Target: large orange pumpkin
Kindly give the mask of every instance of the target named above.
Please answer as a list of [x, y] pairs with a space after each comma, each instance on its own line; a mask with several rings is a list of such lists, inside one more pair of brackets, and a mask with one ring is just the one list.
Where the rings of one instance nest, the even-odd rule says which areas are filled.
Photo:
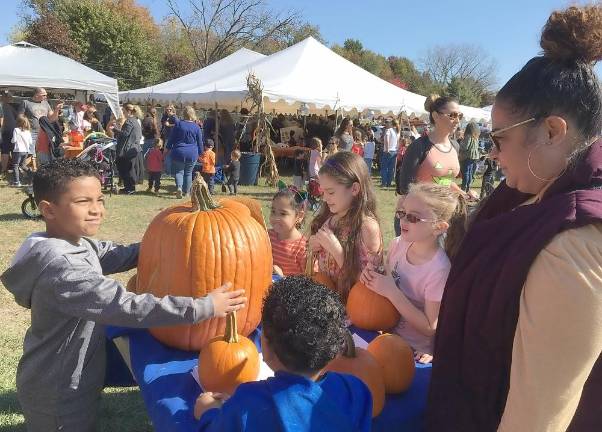
[[212, 339], [201, 351], [199, 357], [199, 379], [204, 391], [221, 392], [232, 395], [239, 384], [257, 380], [260, 364], [258, 351], [254, 343], [249, 339], [237, 334], [236, 314], [232, 312], [227, 315], [227, 322], [224, 335]]
[[391, 329], [397, 324], [400, 318], [400, 314], [392, 303], [386, 298], [376, 293], [365, 286], [362, 282], [358, 281], [350, 290], [346, 306], [347, 314], [352, 323], [362, 329], [378, 331]]
[[385, 386], [381, 368], [379, 364], [372, 355], [367, 350], [360, 348], [356, 348], [352, 337], [349, 332], [346, 338], [346, 346], [345, 351], [334, 359], [327, 365], [326, 370], [354, 375], [366, 384], [372, 394], [373, 404], [372, 417], [378, 416], [384, 407], [385, 397]]
[[[261, 307], [264, 294], [271, 283], [272, 265], [271, 245], [266, 230], [252, 217], [248, 208], [240, 203], [225, 199], [218, 205], [213, 201], [203, 180], [200, 176], [194, 180], [191, 192], [192, 201], [165, 209], [154, 218], [143, 237], [139, 254], [136, 293], [148, 292], [160, 297], [167, 295], [202, 297], [227, 282], [231, 282], [234, 289], [244, 289], [249, 303], [239, 313], [238, 317], [241, 335], [247, 336], [257, 327], [261, 318]], [[212, 318], [193, 325], [170, 326], [153, 328], [151, 332], [156, 338], [167, 345], [184, 350], [199, 350], [212, 338], [225, 332], [225, 318]]]
[[392, 334], [382, 334], [377, 337], [368, 345], [367, 350], [371, 353], [382, 368], [386, 392], [393, 394], [404, 392], [411, 386], [415, 373], [415, 362], [412, 348], [400, 336]]
[[245, 196], [238, 195], [227, 198], [227, 200], [230, 200], [238, 202], [244, 205], [250, 210], [251, 216], [267, 230], [267, 226], [263, 215], [261, 206], [260, 202], [255, 199]]

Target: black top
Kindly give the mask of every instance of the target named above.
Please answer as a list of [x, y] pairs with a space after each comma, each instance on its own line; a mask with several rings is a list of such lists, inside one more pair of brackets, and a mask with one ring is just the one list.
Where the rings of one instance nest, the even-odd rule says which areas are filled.
[[226, 172], [233, 180], [238, 181], [239, 181], [240, 177], [240, 169], [241, 165], [239, 160], [232, 160], [228, 166], [226, 168]]

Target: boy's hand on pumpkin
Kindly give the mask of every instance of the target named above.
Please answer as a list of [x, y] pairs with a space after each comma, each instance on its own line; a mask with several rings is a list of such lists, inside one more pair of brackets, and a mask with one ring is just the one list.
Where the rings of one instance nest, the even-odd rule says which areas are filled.
[[232, 284], [227, 282], [226, 284], [213, 290], [213, 291], [207, 295], [212, 299], [214, 308], [214, 317], [218, 317], [220, 318], [225, 317], [227, 313], [239, 310], [245, 307], [247, 300], [244, 296], [245, 292], [244, 290], [230, 291]]
[[207, 411], [214, 408], [220, 408], [223, 404], [229, 397], [229, 395], [222, 393], [204, 392], [197, 398], [194, 409], [194, 415], [196, 419], [200, 419], [201, 416]]

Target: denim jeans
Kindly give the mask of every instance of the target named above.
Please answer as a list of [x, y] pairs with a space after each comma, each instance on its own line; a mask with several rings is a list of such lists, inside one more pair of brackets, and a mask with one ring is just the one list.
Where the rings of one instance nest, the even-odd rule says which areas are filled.
[[172, 168], [175, 176], [176, 188], [186, 194], [190, 192], [192, 181], [192, 174], [193, 168], [195, 164], [195, 160], [189, 159], [182, 160], [172, 159]]
[[381, 164], [381, 185], [387, 187], [391, 186], [391, 183], [393, 179], [397, 152], [382, 152], [380, 164]]
[[205, 173], [201, 174], [206, 183], [207, 183], [209, 192], [213, 195], [214, 194], [215, 182], [215, 174]]
[[467, 159], [462, 162], [461, 167], [463, 181], [462, 179], [462, 191], [469, 192], [471, 184], [472, 184], [477, 165], [478, 160]]
[[16, 184], [20, 184], [20, 176], [19, 169], [21, 168], [27, 157], [27, 153], [23, 152], [14, 152], [13, 151], [12, 156], [14, 175], [14, 183]]

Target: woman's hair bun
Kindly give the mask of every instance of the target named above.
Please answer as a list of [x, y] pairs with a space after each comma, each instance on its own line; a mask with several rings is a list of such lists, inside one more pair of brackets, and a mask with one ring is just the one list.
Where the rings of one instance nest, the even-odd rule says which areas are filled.
[[593, 5], [581, 6], [572, 6], [566, 9], [552, 13], [542, 31], [540, 43], [545, 57], [558, 61], [577, 61], [592, 64], [602, 59], [602, 6], [599, 2]]
[[436, 94], [431, 94], [430, 96], [426, 97], [424, 104], [424, 108], [427, 112], [432, 113], [434, 110], [434, 105], [436, 101], [440, 98], [440, 96]]

